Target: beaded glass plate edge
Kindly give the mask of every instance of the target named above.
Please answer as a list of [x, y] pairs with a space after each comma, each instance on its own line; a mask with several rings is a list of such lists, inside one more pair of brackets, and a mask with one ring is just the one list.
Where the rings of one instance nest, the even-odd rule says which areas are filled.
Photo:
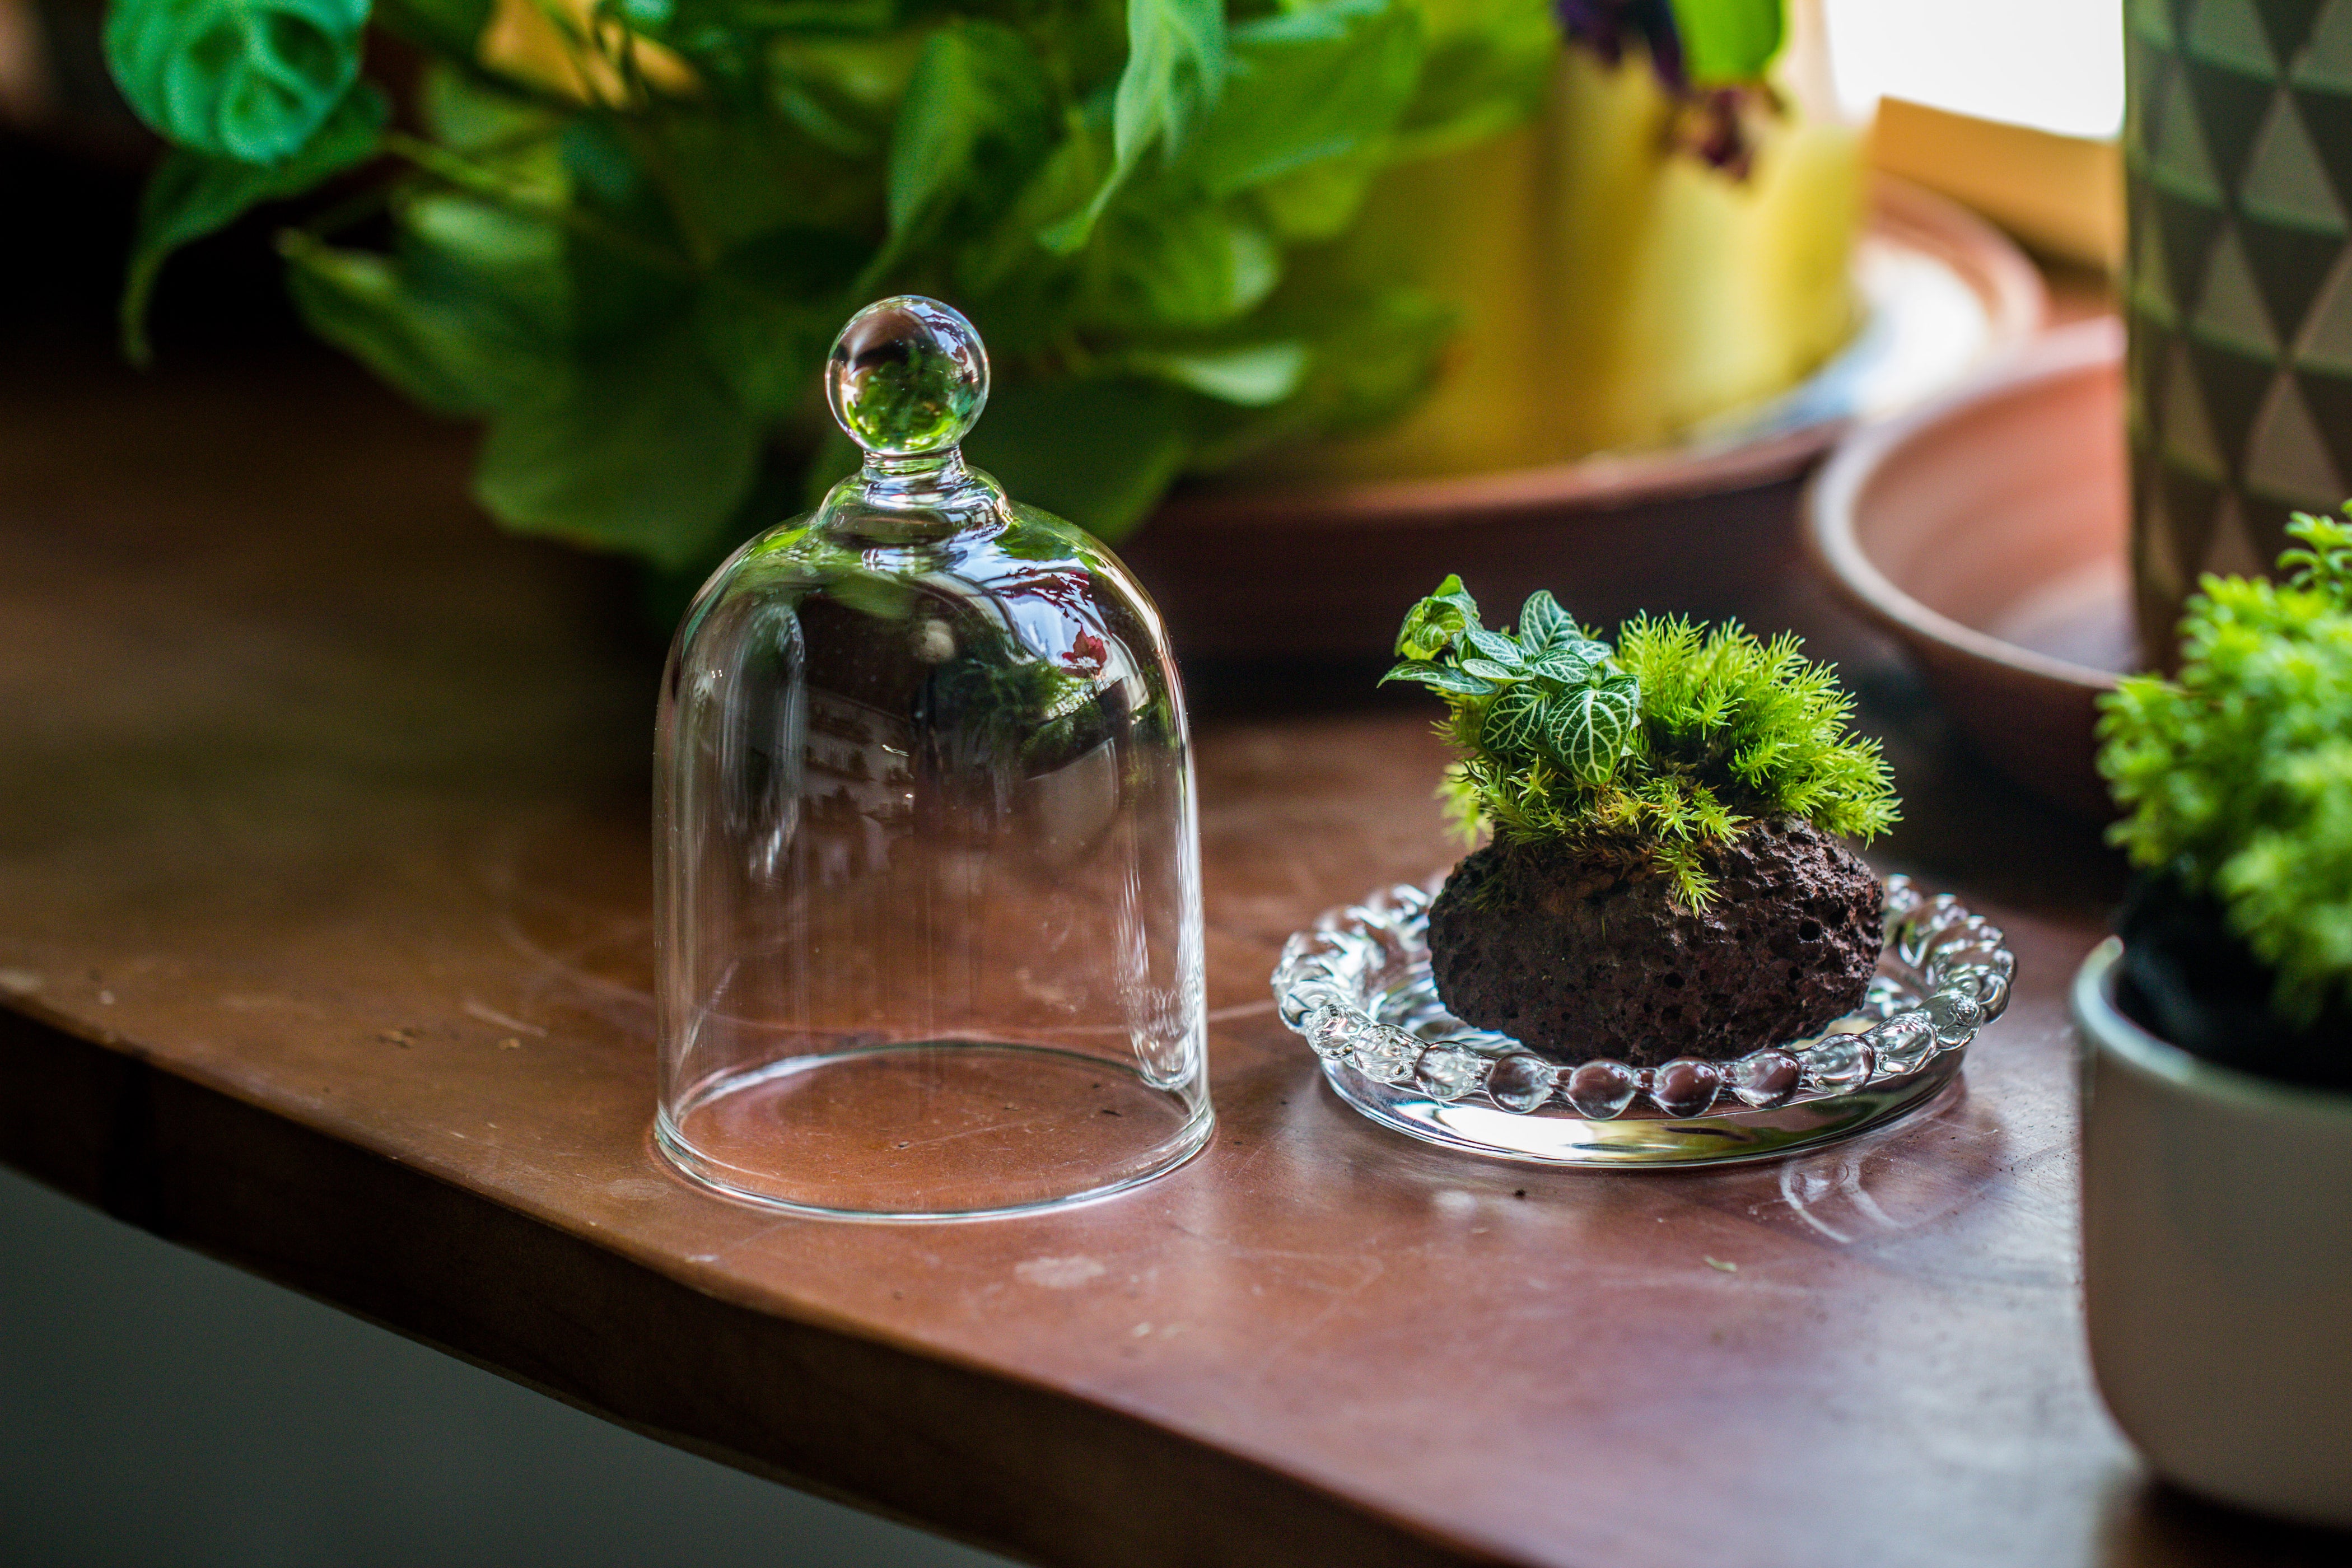
[[1550, 1165], [1674, 1166], [1770, 1157], [1857, 1133], [1927, 1101], [1958, 1075], [1968, 1044], [2006, 1008], [2016, 963], [2000, 931], [1947, 894], [1927, 895], [1900, 874], [1886, 879], [1882, 956], [1862, 1006], [1815, 1036], [1723, 1061], [1690, 1057], [1643, 1068], [1601, 1058], [1564, 1066], [1450, 1016], [1435, 994], [1426, 942], [1427, 912], [1442, 877], [1424, 887], [1399, 885], [1327, 913], [1287, 942], [1272, 979], [1282, 1021], [1307, 1040], [1337, 1093], [1368, 1118], [1419, 1139], [1484, 1156]]

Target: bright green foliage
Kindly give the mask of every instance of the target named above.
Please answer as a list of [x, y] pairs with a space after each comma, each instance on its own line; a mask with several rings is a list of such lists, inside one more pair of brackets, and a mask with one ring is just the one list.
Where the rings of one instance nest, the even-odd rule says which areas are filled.
[[1147, 151], [1161, 150], [1172, 163], [1195, 128], [1220, 99], [1231, 61], [1223, 0], [1126, 0], [1129, 54], [1113, 98], [1114, 168], [1087, 208], [1083, 225], [1063, 227], [1049, 243], [1058, 250], [1073, 249], [1086, 238], [1086, 231]]
[[116, 0], [106, 21], [104, 43], [110, 68], [129, 104], [151, 127], [185, 151], [251, 163], [275, 164], [294, 155], [317, 132], [356, 79], [370, 0]]
[[1700, 857], [1759, 816], [1801, 816], [1825, 830], [1867, 839], [1893, 826], [1898, 808], [1877, 742], [1850, 733], [1851, 701], [1829, 668], [1806, 661], [1793, 635], [1762, 643], [1733, 624], [1704, 631], [1685, 620], [1642, 617], [1622, 627], [1614, 649], [1578, 627], [1547, 592], [1529, 597], [1514, 633], [1487, 630], [1456, 576], [1408, 612], [1396, 647], [1404, 659], [1382, 679], [1413, 679], [1435, 689], [1449, 709], [1441, 731], [1462, 753], [1443, 792], [1466, 837], [1487, 826], [1501, 838], [1577, 840], [1672, 875], [1685, 901], [1702, 908], [1714, 894]]
[[1690, 79], [1700, 87], [1752, 80], [1759, 77], [1780, 47], [1784, 37], [1785, 0], [1671, 0]]
[[2277, 975], [2273, 1008], [2288, 1024], [2307, 1026], [2331, 1000], [2352, 1003], [2352, 527], [2336, 519], [2298, 515], [2287, 530], [2301, 544], [2280, 558], [2287, 584], [2207, 576], [2182, 620], [2183, 660], [2178, 679], [2128, 677], [2103, 704], [2101, 768], [2127, 816], [2110, 831], [2137, 864], [2175, 879], [2189, 893], [2215, 897], [2231, 927]]
[[[1424, 293], [1336, 267], [1318, 248], [1345, 233], [1381, 169], [1499, 132], [1533, 109], [1559, 46], [1546, 0], [531, 0], [573, 67], [573, 89], [481, 58], [487, 0], [373, 0], [374, 19], [425, 56], [414, 128], [380, 133], [352, 84], [370, 0], [111, 0], [110, 58], [131, 101], [181, 148], [151, 195], [126, 310], [132, 341], [148, 285], [167, 253], [259, 201], [294, 195], [381, 150], [380, 176], [281, 244], [310, 325], [425, 405], [488, 423], [477, 494], [509, 526], [631, 552], [691, 573], [846, 468], [848, 447], [828, 434], [818, 374], [831, 336], [857, 307], [889, 293], [921, 292], [956, 304], [986, 335], [996, 390], [966, 450], [1018, 496], [1114, 538], [1141, 518], [1175, 479], [1283, 440], [1384, 418], [1423, 388], [1454, 323]], [[390, 233], [388, 248], [359, 248], [352, 231]]]

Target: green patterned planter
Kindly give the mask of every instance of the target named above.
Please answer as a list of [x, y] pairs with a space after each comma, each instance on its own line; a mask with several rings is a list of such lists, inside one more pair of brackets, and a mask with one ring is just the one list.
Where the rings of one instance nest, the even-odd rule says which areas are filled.
[[2137, 611], [2151, 661], [2168, 664], [2179, 606], [2203, 572], [2261, 574], [2284, 545], [2284, 524], [2292, 510], [2332, 510], [2352, 493], [2352, 0], [2127, 0], [2127, 155], [2130, 232], [2126, 275]]

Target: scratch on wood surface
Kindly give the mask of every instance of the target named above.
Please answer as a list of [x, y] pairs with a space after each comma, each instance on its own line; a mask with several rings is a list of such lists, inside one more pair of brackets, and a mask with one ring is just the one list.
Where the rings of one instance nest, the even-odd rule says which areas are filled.
[[[553, 952], [530, 937], [509, 911], [502, 910], [494, 918], [493, 928], [510, 950], [531, 963], [538, 973], [530, 988], [535, 997], [552, 992], [614, 1027], [634, 1036], [650, 1031], [655, 1003], [651, 991], [593, 972], [572, 954]], [[624, 933], [644, 933], [644, 941], [650, 942], [649, 921], [620, 921], [605, 937], [575, 945], [574, 952], [589, 952], [625, 940]]]
[[1262, 1265], [1263, 1278], [1249, 1280], [1250, 1293], [1263, 1301], [1269, 1289], [1306, 1292], [1326, 1298], [1321, 1305], [1265, 1347], [1250, 1364], [1251, 1371], [1263, 1373], [1304, 1344], [1353, 1300], [1361, 1295], [1384, 1275], [1387, 1268], [1380, 1258], [1358, 1251], [1305, 1251], [1237, 1245], [1229, 1237], [1171, 1221], [1168, 1228], [1212, 1250], [1223, 1265]]
[[1325, 1306], [1294, 1330], [1276, 1342], [1258, 1361], [1256, 1370], [1264, 1373], [1284, 1359], [1316, 1334], [1347, 1305], [1360, 1296], [1385, 1273], [1385, 1265], [1378, 1258], [1365, 1257], [1357, 1260], [1364, 1269], [1354, 1282], [1336, 1289]]
[[469, 997], [462, 1005], [462, 1011], [470, 1016], [502, 1028], [540, 1037], [546, 1037], [549, 1032], [546, 1027], [516, 1018], [489, 1007]]
[[218, 1005], [232, 1011], [247, 1012], [285, 1011], [300, 1013], [314, 1017], [327, 1016], [324, 1009], [316, 1005], [298, 998], [274, 994], [223, 994], [216, 998]]

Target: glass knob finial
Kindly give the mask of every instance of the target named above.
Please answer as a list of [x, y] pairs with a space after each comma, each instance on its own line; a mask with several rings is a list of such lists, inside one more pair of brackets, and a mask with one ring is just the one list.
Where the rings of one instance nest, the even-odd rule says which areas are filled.
[[959, 311], [932, 299], [909, 295], [883, 300], [860, 310], [842, 330], [831, 351], [826, 370], [826, 393], [832, 411], [845, 433], [869, 454], [900, 458], [944, 452], [957, 446], [980, 415], [989, 391], [989, 365], [979, 333]]

